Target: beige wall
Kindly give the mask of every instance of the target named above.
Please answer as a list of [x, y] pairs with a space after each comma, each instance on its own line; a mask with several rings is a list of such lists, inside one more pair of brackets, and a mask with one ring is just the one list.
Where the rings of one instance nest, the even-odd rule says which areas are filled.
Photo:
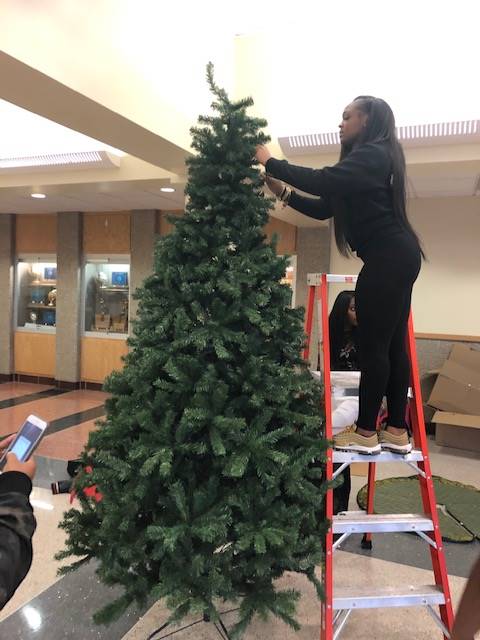
[[[410, 220], [422, 239], [428, 260], [423, 265], [421, 273], [414, 289], [413, 308], [416, 332], [420, 333], [447, 334], [466, 336], [480, 336], [480, 197], [464, 197], [458, 198], [416, 199], [409, 202]], [[338, 254], [336, 247], [332, 246], [330, 268], [332, 273], [357, 273], [361, 267], [361, 261], [357, 259], [347, 260]]]

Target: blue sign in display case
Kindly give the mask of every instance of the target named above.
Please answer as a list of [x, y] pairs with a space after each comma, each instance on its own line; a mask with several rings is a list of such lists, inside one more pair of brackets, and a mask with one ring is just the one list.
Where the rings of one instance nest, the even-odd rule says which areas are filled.
[[44, 270], [44, 280], [48, 281], [53, 280], [55, 281], [57, 278], [57, 268], [55, 267], [45, 267]]
[[129, 286], [128, 285], [128, 272], [124, 271], [120, 272], [121, 271], [113, 271], [112, 274], [112, 286], [123, 287]]
[[55, 310], [48, 310], [44, 309], [42, 313], [42, 319], [44, 324], [48, 326], [55, 326], [56, 320], [56, 315]]

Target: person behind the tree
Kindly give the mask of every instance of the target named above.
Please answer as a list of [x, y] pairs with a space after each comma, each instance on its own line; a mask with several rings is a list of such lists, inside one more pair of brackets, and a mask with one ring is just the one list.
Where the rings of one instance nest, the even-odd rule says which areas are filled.
[[359, 367], [357, 338], [357, 328], [358, 324], [356, 316], [355, 297], [354, 291], [346, 290], [339, 293], [335, 300], [329, 315], [330, 359], [331, 371], [358, 371]]
[[[405, 160], [402, 148], [396, 136], [394, 115], [390, 107], [384, 100], [370, 96], [359, 96], [344, 109], [340, 126], [341, 153], [339, 162], [334, 166], [317, 169], [295, 166], [286, 161], [273, 158], [266, 145], [257, 147], [256, 159], [276, 181], [267, 181], [274, 194], [300, 212], [316, 219], [333, 218], [337, 247], [344, 256], [354, 250], [364, 263], [357, 282], [355, 297], [358, 322], [358, 343], [362, 355], [358, 420], [334, 437], [336, 448], [374, 455], [384, 449], [404, 454], [411, 450], [405, 419], [409, 372], [409, 365], [405, 340], [411, 301], [412, 288], [420, 270], [422, 253], [418, 238], [408, 220], [406, 211]], [[384, 394], [387, 398], [389, 420], [386, 429], [377, 434], [376, 421]], [[320, 198], [312, 198], [301, 195], [278, 180]]]
[[[357, 325], [354, 292], [346, 290], [339, 293], [335, 300], [329, 315], [329, 336], [331, 371], [359, 371], [357, 340]], [[348, 510], [351, 487], [351, 476], [349, 465], [342, 473], [342, 484], [334, 489], [334, 514]], [[337, 422], [342, 421], [343, 411], [341, 400], [333, 412], [332, 418], [334, 429]], [[355, 411], [358, 411], [358, 403], [351, 399], [346, 401], [348, 405], [347, 409], [351, 409], [352, 403]]]

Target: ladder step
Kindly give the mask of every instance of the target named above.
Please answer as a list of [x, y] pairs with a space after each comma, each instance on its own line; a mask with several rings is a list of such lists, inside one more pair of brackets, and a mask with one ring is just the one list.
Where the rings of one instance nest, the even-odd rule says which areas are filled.
[[337, 534], [350, 533], [371, 533], [402, 532], [433, 531], [434, 528], [432, 520], [425, 515], [419, 514], [368, 514], [360, 512], [346, 512], [342, 514], [333, 517], [333, 533]]
[[339, 610], [377, 608], [408, 607], [417, 606], [432, 606], [445, 604], [445, 597], [440, 587], [427, 585], [418, 587], [411, 586], [403, 587], [396, 587], [376, 588], [368, 586], [363, 589], [359, 588], [348, 588], [335, 590], [337, 594], [333, 600], [333, 610]]
[[406, 455], [402, 455], [384, 451], [378, 454], [372, 455], [367, 455], [354, 452], [348, 452], [340, 451], [333, 449], [333, 463], [358, 462], [373, 462], [377, 463], [392, 462], [418, 462], [423, 460], [423, 455], [421, 450], [414, 449], [412, 452]]

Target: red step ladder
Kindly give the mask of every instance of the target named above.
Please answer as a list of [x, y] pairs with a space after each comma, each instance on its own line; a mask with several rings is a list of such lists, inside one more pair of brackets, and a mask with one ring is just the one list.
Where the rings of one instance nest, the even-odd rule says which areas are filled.
[[[412, 318], [410, 314], [407, 343], [410, 363], [411, 389], [409, 404], [409, 412], [415, 448], [406, 456], [385, 452], [371, 456], [328, 449], [326, 463], [326, 480], [332, 480], [353, 462], [369, 461], [367, 504], [367, 512], [348, 512], [333, 516], [333, 489], [328, 490], [326, 496], [326, 515], [332, 524], [326, 535], [325, 556], [322, 579], [326, 597], [322, 603], [321, 640], [337, 640], [353, 609], [424, 606], [441, 630], [445, 640], [449, 640], [453, 622], [453, 613], [442, 539], [439, 527], [438, 515], [430, 465], [424, 419]], [[333, 557], [335, 549], [352, 533], [364, 533], [362, 546], [371, 548], [371, 533], [414, 532], [429, 543], [435, 584], [421, 587], [393, 587], [374, 589], [368, 587], [361, 592], [357, 589], [344, 589], [339, 593], [333, 593]], [[400, 514], [378, 515], [373, 514], [376, 463], [403, 462], [413, 468], [418, 475], [423, 505], [424, 514]], [[308, 297], [305, 324], [307, 339], [303, 356], [308, 362], [312, 332], [315, 301], [318, 303], [319, 342], [322, 346], [322, 375], [324, 387], [326, 424], [325, 435], [327, 439], [332, 440], [332, 417], [328, 307], [328, 283], [355, 284], [357, 276], [322, 274], [308, 274]], [[340, 467], [333, 473], [333, 463], [339, 463]], [[334, 544], [333, 534], [341, 534]], [[439, 615], [434, 608], [438, 607]]]

